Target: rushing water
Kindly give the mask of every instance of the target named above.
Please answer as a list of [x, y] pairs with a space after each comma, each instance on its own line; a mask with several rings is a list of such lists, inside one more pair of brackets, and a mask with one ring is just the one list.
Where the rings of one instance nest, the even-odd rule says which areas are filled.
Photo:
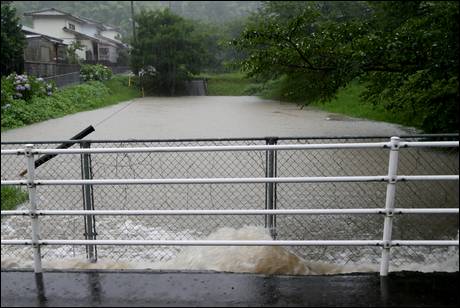
[[[240, 137], [258, 136], [345, 135], [396, 135], [408, 133], [403, 128], [390, 124], [353, 119], [308, 109], [300, 110], [292, 105], [250, 97], [202, 97], [198, 98], [147, 98], [113, 107], [48, 121], [2, 134], [2, 140], [39, 140], [66, 139], [87, 125], [99, 123], [91, 139], [132, 138]], [[328, 274], [377, 270], [381, 252], [379, 247], [207, 247], [97, 246], [99, 262], [87, 263], [85, 246], [42, 246], [44, 266], [50, 268], [111, 268], [209, 270], [287, 274]], [[94, 178], [182, 178], [205, 177], [263, 177], [265, 172], [265, 153], [233, 153], [220, 153], [97, 155], [92, 156]], [[265, 185], [250, 184], [246, 185], [204, 185], [154, 186], [150, 185], [94, 187], [95, 209], [264, 209]], [[264, 227], [264, 218], [258, 216], [190, 217], [120, 217], [96, 217], [98, 239], [137, 239], [174, 240], [213, 239], [271, 239]], [[278, 176], [378, 175], [386, 173], [388, 153], [381, 150], [360, 150], [336, 151], [278, 152]], [[383, 207], [385, 202], [385, 185], [381, 183], [325, 183], [321, 184], [278, 184], [278, 209], [301, 208], [368, 208]], [[359, 239], [380, 240], [382, 236], [383, 217], [379, 216], [322, 216], [311, 217], [277, 216], [278, 238], [296, 240]], [[391, 270], [458, 271], [458, 248], [392, 248]], [[398, 239], [458, 239], [458, 217], [416, 215], [411, 217], [395, 217], [394, 236]], [[458, 185], [429, 183], [398, 184], [396, 203], [402, 207], [454, 207], [458, 205]], [[458, 153], [417, 150], [401, 155], [400, 174], [458, 173]], [[82, 209], [81, 186], [61, 187], [38, 187], [38, 206], [42, 209]], [[84, 239], [84, 222], [80, 216], [41, 217], [41, 238]], [[40, 179], [80, 178], [80, 155], [57, 156], [35, 171]], [[29, 217], [4, 217], [1, 224], [2, 239], [30, 238]], [[31, 247], [2, 246], [2, 267], [31, 267]], [[23, 157], [2, 157], [2, 178], [15, 178], [24, 167]], [[105, 146], [158, 146], [158, 144], [139, 143], [127, 144], [122, 142]], [[441, 161], [434, 169], [432, 161]]]

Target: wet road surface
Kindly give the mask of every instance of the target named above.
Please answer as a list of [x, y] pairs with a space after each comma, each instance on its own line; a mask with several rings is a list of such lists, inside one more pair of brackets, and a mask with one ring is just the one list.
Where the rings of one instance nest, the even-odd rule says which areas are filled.
[[458, 273], [436, 273], [424, 274], [413, 272], [392, 273], [386, 278], [380, 278], [377, 273], [333, 276], [272, 276], [209, 272], [143, 272], [47, 272], [37, 276], [32, 272], [1, 272], [1, 302], [3, 306], [125, 306], [129, 307], [142, 306], [202, 306], [215, 307], [230, 306], [234, 307], [263, 306], [271, 307], [276, 306], [345, 306], [349, 307], [382, 306], [418, 306], [429, 307], [458, 306], [459, 300], [458, 292], [459, 278]]
[[2, 141], [37, 140], [66, 140], [91, 124], [97, 130], [85, 139], [116, 139], [197, 138], [288, 136], [301, 136], [390, 135], [409, 134], [408, 130], [394, 124], [357, 119], [321, 111], [308, 107], [301, 109], [294, 104], [265, 100], [251, 96], [228, 97], [224, 96], [198, 96], [194, 97], [178, 97], [168, 98], [152, 97], [136, 99], [105, 108], [75, 114], [7, 131], [1, 134]]

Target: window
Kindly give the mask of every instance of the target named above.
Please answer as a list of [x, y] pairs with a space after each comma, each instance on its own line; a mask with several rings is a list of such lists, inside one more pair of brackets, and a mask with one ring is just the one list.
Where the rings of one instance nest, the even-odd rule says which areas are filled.
[[104, 56], [108, 56], [109, 54], [109, 49], [107, 48], [99, 48], [99, 53]]
[[75, 25], [71, 23], [69, 23], [69, 29], [71, 30], [75, 30]]
[[41, 46], [40, 49], [40, 61], [45, 62], [50, 62], [51, 57], [50, 56], [51, 51], [49, 47], [43, 46]]
[[99, 60], [109, 60], [109, 49], [106, 47], [99, 47]]

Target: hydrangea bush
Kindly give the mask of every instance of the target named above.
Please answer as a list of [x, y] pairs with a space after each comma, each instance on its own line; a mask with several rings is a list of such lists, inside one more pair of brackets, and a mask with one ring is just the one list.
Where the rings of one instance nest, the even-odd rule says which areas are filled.
[[38, 78], [34, 76], [22, 75], [18, 75], [14, 73], [1, 78], [1, 105], [2, 109], [8, 108], [11, 104], [13, 100], [22, 100], [28, 102], [34, 97], [50, 96], [56, 91], [56, 87], [54, 82], [48, 83], [42, 78]]
[[81, 66], [80, 75], [83, 81], [89, 81], [93, 80], [100, 81], [108, 80], [112, 77], [112, 73], [111, 69], [104, 65], [99, 64], [93, 65], [87, 64]]

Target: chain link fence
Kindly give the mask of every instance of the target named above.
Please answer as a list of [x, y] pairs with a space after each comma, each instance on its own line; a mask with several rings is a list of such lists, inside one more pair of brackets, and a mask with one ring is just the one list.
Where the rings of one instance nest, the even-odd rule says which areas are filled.
[[[93, 185], [92, 190], [93, 207], [97, 210], [243, 209], [263, 209], [269, 207], [280, 209], [363, 208], [385, 208], [386, 183], [301, 183], [251, 184], [124, 185]], [[233, 152], [209, 152], [98, 154], [90, 155], [92, 179], [200, 178], [267, 177], [269, 155], [264, 151], [237, 151]], [[267, 226], [266, 218], [259, 216], [95, 216], [94, 239], [169, 240], [203, 239], [222, 227], [240, 228], [246, 225]], [[273, 177], [386, 175], [388, 171], [388, 150], [376, 149], [317, 149], [305, 150], [275, 151]], [[274, 219], [276, 238], [282, 240], [382, 240], [383, 215], [279, 215]], [[90, 147], [147, 147], [170, 146], [245, 145], [323, 143], [374, 142], [389, 141], [389, 137], [349, 137], [345, 138], [265, 138], [255, 139], [90, 141]], [[398, 182], [396, 190], [396, 207], [412, 208], [459, 207], [459, 190], [457, 181], [419, 181], [413, 182]], [[397, 215], [393, 224], [393, 238], [403, 240], [458, 239], [458, 215], [420, 215]], [[441, 149], [429, 148], [400, 149], [399, 175], [458, 174], [459, 168], [458, 148]], [[316, 247], [292, 247], [293, 251], [307, 260], [329, 262], [337, 264], [356, 263], [379, 264], [381, 247]], [[98, 260], [153, 262], [171, 260], [183, 248], [171, 246], [97, 246]], [[40, 216], [40, 237], [44, 239], [88, 239], [85, 218], [80, 216]], [[80, 210], [84, 208], [82, 186], [38, 186], [38, 209]], [[432, 263], [456, 254], [458, 267], [458, 248], [400, 247], [392, 250], [392, 268]], [[36, 169], [36, 179], [79, 179], [83, 178], [82, 155], [65, 154], [57, 156]], [[3, 239], [29, 239], [31, 234], [29, 217], [2, 217], [1, 230]], [[43, 260], [88, 257], [86, 246], [62, 246], [42, 247]], [[24, 156], [5, 156], [1, 158], [1, 179], [21, 179], [19, 173], [27, 167]], [[32, 260], [31, 247], [3, 246], [1, 259]], [[404, 141], [447, 140], [458, 140], [458, 135], [434, 136], [403, 137]], [[60, 143], [34, 142], [36, 148], [56, 148]], [[25, 144], [13, 143], [2, 143], [2, 149], [22, 148]], [[272, 206], [269, 199], [267, 191], [273, 194]], [[27, 209], [27, 203], [17, 209]], [[71, 147], [81, 147], [79, 142]]]

